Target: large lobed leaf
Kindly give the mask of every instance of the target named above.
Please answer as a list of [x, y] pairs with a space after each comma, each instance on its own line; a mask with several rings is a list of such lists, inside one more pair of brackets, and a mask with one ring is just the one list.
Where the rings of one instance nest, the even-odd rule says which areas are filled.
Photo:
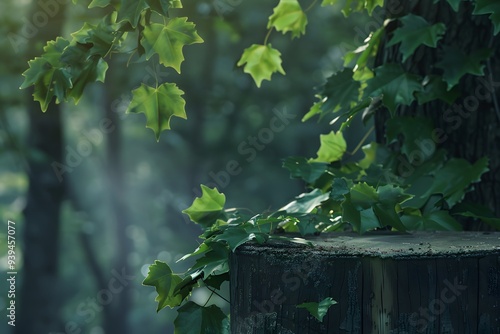
[[442, 23], [437, 23], [433, 25], [429, 24], [423, 17], [412, 14], [409, 14], [399, 19], [403, 25], [394, 31], [394, 35], [386, 46], [391, 46], [400, 43], [400, 51], [403, 56], [403, 61], [406, 61], [421, 44], [431, 47], [436, 47], [438, 42], [442, 37], [446, 30], [446, 26]]
[[318, 302], [313, 302], [303, 303], [299, 305], [297, 305], [297, 308], [303, 308], [307, 310], [313, 316], [319, 321], [322, 322], [324, 317], [327, 313], [330, 307], [338, 303], [330, 297], [328, 297], [317, 303]]
[[491, 49], [482, 49], [476, 50], [469, 54], [465, 54], [461, 49], [456, 46], [449, 46], [445, 47], [440, 61], [436, 63], [436, 67], [443, 70], [443, 80], [447, 83], [448, 91], [458, 84], [463, 75], [470, 74], [480, 76], [484, 75], [484, 64], [481, 63], [491, 56]]
[[272, 48], [271, 44], [261, 45], [255, 44], [244, 50], [243, 54], [236, 66], [244, 66], [244, 72], [250, 74], [259, 88], [262, 81], [265, 80], [270, 80], [273, 73], [278, 72], [284, 75], [285, 73], [281, 65], [281, 54], [277, 49]]
[[284, 34], [289, 31], [292, 33], [292, 38], [298, 37], [302, 34], [305, 34], [305, 28], [307, 24], [307, 18], [298, 1], [296, 0], [280, 0], [279, 4], [274, 8], [273, 14], [269, 17], [268, 28], [274, 27], [278, 31], [280, 31]]
[[157, 140], [159, 140], [160, 132], [164, 130], [170, 129], [170, 121], [173, 116], [186, 119], [185, 106], [185, 101], [181, 96], [185, 93], [172, 83], [166, 83], [155, 88], [143, 84], [132, 92], [133, 96], [126, 113], [145, 113], [147, 121], [146, 126], [154, 131]]
[[500, 2], [496, 0], [476, 0], [475, 7], [473, 14], [477, 15], [486, 14], [490, 14], [489, 18], [492, 22], [494, 29], [495, 36], [500, 30]]
[[401, 65], [393, 63], [387, 63], [375, 69], [375, 77], [371, 79], [367, 82], [367, 87], [365, 93], [366, 96], [378, 96], [382, 95], [382, 102], [389, 110], [393, 116], [397, 106], [401, 104], [406, 105], [410, 105], [415, 99], [414, 94], [422, 89], [421, 81], [418, 76], [404, 71]]
[[313, 162], [324, 162], [329, 163], [341, 160], [347, 148], [347, 145], [342, 133], [340, 131], [336, 133], [332, 131], [328, 134], [324, 135], [320, 135], [320, 141], [321, 145], [317, 153], [317, 158], [310, 160]]
[[181, 295], [175, 293], [176, 286], [183, 280], [177, 275], [173, 274], [171, 269], [166, 263], [156, 260], [149, 268], [148, 276], [143, 280], [143, 285], [151, 286], [155, 287], [158, 294], [155, 300], [158, 302], [157, 312], [168, 306], [172, 308], [180, 305], [183, 299]]
[[202, 196], [195, 199], [190, 207], [182, 211], [187, 214], [193, 222], [201, 225], [205, 228], [208, 228], [213, 225], [223, 212], [224, 207], [226, 198], [224, 194], [219, 193], [219, 191], [215, 188], [212, 189], [201, 184]]
[[167, 25], [153, 23], [145, 27], [141, 41], [141, 45], [144, 47], [147, 61], [155, 54], [159, 54], [160, 63], [167, 67], [173, 67], [179, 74], [181, 71], [181, 64], [184, 60], [182, 49], [184, 46], [197, 43], [203, 43], [203, 39], [196, 32], [194, 23], [188, 22], [186, 17], [182, 17], [171, 19]]
[[174, 321], [175, 329], [174, 334], [198, 334], [202, 333], [225, 334], [229, 334], [229, 321], [226, 315], [217, 306], [213, 305], [206, 307], [201, 306], [191, 301], [190, 301], [178, 309], [178, 315]]

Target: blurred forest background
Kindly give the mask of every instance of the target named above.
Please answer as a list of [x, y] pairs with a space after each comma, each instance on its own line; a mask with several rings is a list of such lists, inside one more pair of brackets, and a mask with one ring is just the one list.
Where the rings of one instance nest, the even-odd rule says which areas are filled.
[[[178, 11], [179, 16], [188, 16], [206, 43], [186, 47], [182, 74], [157, 66], [129, 63], [127, 58], [112, 57], [106, 83], [92, 86], [77, 106], [69, 103], [43, 114], [28, 92], [19, 89], [28, 60], [40, 54], [46, 40], [60, 34], [67, 38], [86, 21], [91, 22], [100, 9], [87, 10], [88, 0], [75, 5], [68, 1], [3, 0], [0, 4], [0, 77], [0, 269], [7, 271], [5, 239], [8, 219], [16, 221], [17, 261], [18, 276], [16, 301], [19, 322], [29, 322], [30, 312], [42, 312], [49, 318], [54, 333], [124, 334], [129, 333], [171, 333], [175, 311], [165, 310], [156, 315], [155, 289], [141, 286], [149, 265], [156, 259], [168, 262], [176, 271], [183, 271], [190, 262], [174, 264], [183, 254], [196, 248], [199, 230], [181, 213], [199, 193], [200, 183], [216, 186], [228, 197], [228, 205], [256, 213], [279, 208], [303, 189], [302, 183], [290, 179], [287, 171], [281, 167], [281, 159], [291, 155], [314, 156], [319, 146], [318, 135], [332, 130], [328, 123], [300, 122], [314, 101], [315, 87], [320, 86], [327, 76], [341, 68], [343, 54], [361, 44], [369, 30], [362, 29], [366, 24], [366, 17], [354, 15], [346, 20], [337, 8], [315, 6], [308, 14], [309, 20], [306, 36], [293, 40], [276, 32], [271, 35], [271, 44], [282, 52], [286, 76], [275, 74], [272, 82], [264, 81], [261, 90], [236, 64], [244, 48], [265, 40], [267, 19], [278, 1], [248, 0], [183, 1], [185, 8]], [[172, 119], [172, 131], [164, 132], [157, 143], [152, 130], [146, 129], [144, 116], [125, 114], [131, 91], [143, 80], [153, 85], [156, 79], [174, 82], [185, 92], [187, 120]], [[28, 261], [52, 264], [53, 272], [47, 276], [31, 275], [22, 265]], [[38, 199], [53, 191], [61, 204], [55, 206], [55, 219], [49, 217], [48, 210]], [[53, 162], [71, 167], [60, 171], [59, 183], [52, 188], [43, 187], [48, 172], [54, 177]], [[355, 146], [367, 131], [356, 123], [347, 135], [347, 142]], [[47, 289], [51, 302], [30, 300], [30, 289]], [[0, 282], [0, 309], [4, 315], [6, 306], [6, 280]], [[240, 167], [229, 179], [223, 177], [230, 161], [237, 161]], [[46, 156], [46, 151], [62, 149], [61, 161]], [[3, 315], [0, 332], [7, 333], [10, 329]], [[195, 301], [203, 304], [208, 295], [193, 295]], [[270, 122], [276, 122], [280, 129], [269, 134]], [[289, 115], [283, 127], [274, 118]], [[52, 7], [40, 6], [47, 3], [58, 4]], [[224, 307], [225, 301], [213, 299]]]

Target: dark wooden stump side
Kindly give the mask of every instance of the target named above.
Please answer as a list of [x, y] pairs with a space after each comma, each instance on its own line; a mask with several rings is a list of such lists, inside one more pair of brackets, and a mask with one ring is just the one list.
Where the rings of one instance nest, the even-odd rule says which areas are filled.
[[[333, 236], [307, 238], [315, 244], [311, 247], [286, 243], [250, 244], [240, 247], [231, 257], [231, 333], [236, 334], [284, 333], [288, 334], [325, 333], [453, 333], [475, 334], [500, 333], [500, 233], [464, 232], [438, 232], [432, 233], [397, 234], [370, 234], [361, 236], [353, 234], [340, 233]], [[296, 305], [306, 302], [318, 302], [330, 296], [339, 303], [332, 306], [321, 323], [303, 309], [297, 309]]]

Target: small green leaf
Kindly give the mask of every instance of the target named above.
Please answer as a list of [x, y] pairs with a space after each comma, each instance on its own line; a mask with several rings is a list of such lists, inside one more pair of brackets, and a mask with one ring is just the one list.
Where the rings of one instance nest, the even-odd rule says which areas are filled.
[[329, 163], [341, 160], [347, 148], [347, 145], [342, 133], [340, 131], [336, 133], [333, 131], [328, 134], [324, 135], [320, 135], [320, 147], [317, 153], [318, 157], [309, 161], [313, 162], [322, 162]]
[[320, 189], [315, 189], [308, 193], [304, 193], [296, 197], [296, 199], [280, 209], [279, 211], [285, 211], [288, 213], [309, 213], [312, 211], [323, 202], [327, 200], [329, 196], [327, 193], [322, 193]]
[[208, 241], [206, 242], [208, 246], [209, 250], [205, 253], [203, 257], [197, 259], [194, 265], [190, 269], [191, 272], [196, 272], [201, 270], [205, 278], [211, 275], [220, 275], [229, 272], [229, 251], [227, 247], [222, 243], [216, 241]]
[[297, 308], [303, 308], [305, 309], [313, 316], [319, 321], [322, 322], [324, 317], [327, 313], [330, 307], [338, 303], [330, 297], [325, 298], [325, 299], [318, 303], [317, 302], [313, 302], [303, 303], [299, 305], [297, 305]]
[[443, 211], [445, 210], [441, 211], [432, 212], [428, 215], [423, 217], [431, 221], [439, 228], [443, 230], [447, 230], [458, 231], [462, 230], [462, 226], [452, 217], [450, 216], [449, 211]]
[[432, 121], [428, 118], [420, 117], [401, 116], [390, 118], [386, 124], [386, 137], [388, 143], [394, 143], [399, 141], [402, 135], [405, 139], [401, 144], [401, 152], [405, 154], [410, 163], [415, 164], [420, 164], [431, 157], [434, 153], [436, 149], [436, 145], [432, 139], [434, 128]]
[[82, 96], [85, 88], [88, 84], [99, 81], [104, 82], [106, 73], [108, 68], [107, 62], [103, 59], [99, 57], [92, 57], [86, 62], [81, 65], [84, 65], [80, 68], [75, 67], [72, 74], [73, 78], [73, 86], [68, 95], [69, 97], [73, 97], [75, 101], [75, 104], [77, 104]]
[[[369, 59], [376, 55], [379, 46], [382, 38], [384, 35], [386, 26], [391, 20], [387, 19], [380, 28], [370, 34], [365, 40], [365, 44], [359, 47], [355, 50], [347, 53], [344, 58], [344, 66], [346, 66], [357, 57], [356, 65], [353, 70], [357, 78], [362, 77], [366, 70]], [[358, 71], [360, 74], [356, 74]]]
[[453, 207], [452, 214], [460, 215], [466, 217], [470, 217], [482, 220], [483, 221], [498, 230], [500, 230], [500, 217], [496, 217], [490, 209], [482, 205], [478, 204], [467, 203], [461, 202]]
[[217, 235], [214, 239], [216, 241], [225, 241], [233, 252], [241, 245], [255, 238], [255, 234], [252, 232], [247, 232], [244, 227], [239, 227], [230, 226], [224, 230], [222, 234]]
[[117, 22], [127, 21], [135, 28], [137, 25], [141, 16], [142, 12], [148, 8], [146, 0], [120, 0], [120, 7], [118, 11], [118, 18]]
[[396, 204], [400, 204], [405, 202], [413, 197], [413, 195], [405, 193], [405, 191], [403, 188], [390, 184], [384, 185], [377, 188], [377, 192], [380, 203], [394, 207]]
[[500, 30], [500, 2], [495, 0], [476, 0], [475, 7], [473, 14], [477, 15], [486, 14], [490, 14], [489, 18], [490, 18], [494, 27], [494, 32], [495, 36]]
[[379, 196], [375, 188], [371, 186], [364, 182], [355, 185], [351, 187], [350, 192], [350, 200], [353, 206], [358, 210], [364, 210], [369, 208], [373, 206], [379, 200]]
[[335, 201], [341, 201], [345, 200], [345, 195], [347, 195], [350, 191], [350, 187], [352, 187], [352, 181], [348, 182], [349, 181], [344, 178], [335, 178], [332, 183], [332, 188], [330, 194], [330, 198]]
[[415, 99], [414, 94], [422, 89], [421, 81], [417, 75], [411, 74], [404, 71], [400, 64], [387, 63], [375, 69], [375, 77], [371, 79], [367, 82], [368, 85], [364, 95], [373, 97], [382, 95], [382, 102], [389, 110], [394, 117], [395, 109], [399, 104], [410, 105]]
[[203, 280], [204, 284], [211, 287], [216, 289], [219, 290], [221, 286], [224, 282], [229, 282], [229, 277], [230, 279], [229, 273], [223, 273], [225, 274], [217, 275], [211, 275]]
[[423, 84], [423, 90], [418, 92], [415, 94], [420, 105], [429, 102], [439, 99], [445, 102], [450, 105], [460, 96], [460, 93], [458, 87], [455, 87], [450, 90], [448, 90], [447, 84], [438, 76], [432, 75], [425, 78]]
[[442, 23], [437, 23], [433, 25], [429, 24], [423, 17], [412, 14], [409, 14], [399, 19], [403, 25], [395, 30], [394, 35], [386, 46], [392, 46], [398, 43], [401, 43], [400, 50], [403, 56], [403, 61], [406, 61], [421, 44], [435, 48], [438, 42], [442, 37], [446, 30], [446, 26]]
[[250, 74], [259, 88], [263, 80], [271, 80], [271, 77], [274, 72], [278, 72], [284, 75], [286, 74], [281, 65], [281, 54], [277, 49], [272, 48], [271, 44], [261, 45], [255, 44], [244, 50], [243, 54], [240, 60], [238, 61], [237, 66], [244, 66], [244, 72]]
[[185, 101], [181, 96], [185, 93], [172, 83], [165, 83], [156, 88], [150, 87], [143, 84], [132, 92], [133, 96], [126, 113], [145, 113], [147, 121], [146, 127], [153, 130], [158, 141], [161, 131], [170, 129], [170, 121], [173, 116], [186, 119], [185, 106]]
[[178, 314], [174, 322], [175, 329], [173, 334], [198, 334], [202, 333], [225, 334], [229, 334], [228, 319], [218, 306], [214, 305], [206, 307], [201, 306], [191, 301], [189, 301], [178, 309]]
[[158, 302], [157, 312], [168, 306], [172, 308], [180, 305], [183, 299], [180, 294], [174, 294], [175, 288], [183, 280], [177, 275], [173, 274], [171, 269], [166, 263], [156, 260], [149, 268], [148, 276], [143, 280], [143, 285], [154, 286], [158, 294], [155, 300]]
[[349, 111], [350, 107], [357, 103], [359, 98], [361, 85], [360, 82], [353, 80], [353, 71], [348, 68], [344, 68], [343, 70], [329, 77], [326, 82], [321, 93], [322, 101], [321, 109], [325, 112], [330, 112]]
[[195, 199], [192, 205], [188, 208], [182, 211], [187, 214], [193, 222], [201, 225], [205, 228], [208, 228], [213, 225], [223, 212], [224, 205], [226, 200], [225, 195], [220, 193], [216, 188], [212, 189], [205, 186], [206, 185], [201, 185], [202, 192], [202, 196]]
[[198, 34], [195, 29], [195, 25], [191, 22], [187, 22], [187, 17], [178, 17], [170, 20], [167, 25], [153, 23], [145, 27], [141, 44], [144, 48], [146, 53], [146, 59], [149, 60], [154, 54], [158, 54], [160, 59], [160, 63], [167, 67], [171, 67], [181, 74], [181, 64], [184, 60], [183, 52], [182, 50], [185, 45], [189, 45], [197, 43], [203, 43], [203, 39]]
[[322, 176], [326, 171], [327, 163], [309, 162], [306, 158], [302, 157], [287, 157], [283, 163], [283, 167], [287, 168], [290, 172], [291, 178], [298, 178], [302, 179], [308, 183], [312, 184]]
[[488, 159], [484, 157], [472, 164], [463, 159], [458, 159], [454, 158], [449, 160], [442, 168], [435, 171], [434, 174], [434, 182], [425, 195], [429, 196], [433, 194], [443, 194], [444, 197], [450, 208], [463, 199], [466, 192], [470, 190], [472, 184], [480, 181], [482, 175], [488, 171]]
[[404, 232], [406, 229], [405, 225], [402, 222], [399, 216], [396, 212], [394, 206], [390, 206], [381, 204], [376, 204], [373, 206], [373, 210], [379, 221], [382, 226], [390, 226], [398, 231]]
[[480, 76], [484, 75], [484, 67], [481, 63], [490, 57], [491, 53], [491, 49], [481, 49], [473, 51], [471, 54], [467, 55], [460, 49], [455, 46], [446, 46], [443, 51], [443, 53], [440, 61], [436, 63], [436, 67], [443, 70], [443, 79], [447, 84], [449, 90], [459, 83], [460, 80], [464, 75], [469, 74]]
[[146, 0], [147, 3], [151, 9], [152, 10], [162, 15], [168, 16], [168, 10], [170, 9], [171, 1], [167, 0]]
[[280, 0], [279, 4], [274, 8], [273, 13], [269, 18], [267, 29], [274, 27], [278, 31], [280, 31], [284, 34], [289, 31], [292, 33], [292, 38], [298, 37], [302, 34], [305, 34], [305, 28], [307, 24], [307, 18], [300, 5], [297, 0]]

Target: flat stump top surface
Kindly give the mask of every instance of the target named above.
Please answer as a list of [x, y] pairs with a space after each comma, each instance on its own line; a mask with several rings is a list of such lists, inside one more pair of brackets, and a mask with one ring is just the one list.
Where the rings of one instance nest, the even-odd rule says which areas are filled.
[[[429, 257], [458, 255], [463, 256], [475, 256], [500, 254], [500, 232], [425, 232], [399, 233], [379, 231], [361, 235], [354, 233], [334, 233], [318, 236], [309, 236], [304, 238], [315, 246], [309, 249], [313, 252], [325, 252], [331, 254], [349, 256], [369, 256], [385, 258], [410, 257]], [[248, 244], [242, 247], [241, 251], [245, 252], [262, 251], [262, 248], [281, 248], [287, 249], [299, 247], [291, 244], [287, 245], [281, 242], [270, 242], [264, 245]]]

